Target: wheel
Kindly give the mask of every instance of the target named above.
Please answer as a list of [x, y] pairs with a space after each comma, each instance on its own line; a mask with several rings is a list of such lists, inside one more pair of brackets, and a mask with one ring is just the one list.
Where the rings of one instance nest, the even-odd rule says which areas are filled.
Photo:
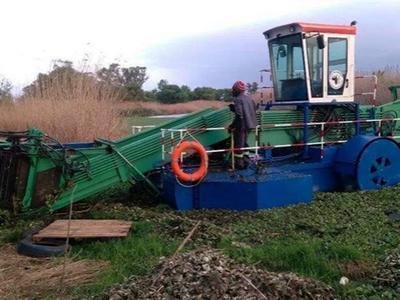
[[380, 139], [375, 139], [368, 143], [359, 154], [356, 167], [356, 178], [359, 190], [366, 190], [379, 189], [395, 185], [400, 182], [400, 149], [398, 144], [394, 140], [386, 138], [378, 138]]
[[352, 189], [368, 190], [379, 189], [395, 185], [400, 183], [400, 148], [398, 143], [394, 140], [389, 138], [363, 135], [359, 135], [354, 137], [338, 148], [334, 161], [335, 165], [335, 171], [339, 176], [341, 185], [345, 190]]
[[31, 230], [24, 234], [24, 238], [17, 244], [17, 252], [22, 255], [33, 257], [41, 257], [60, 256], [65, 254], [66, 247], [65, 246], [65, 241], [59, 240], [54, 240], [54, 239], [43, 241], [43, 243], [37, 244], [32, 242], [32, 236], [40, 230], [36, 229]]

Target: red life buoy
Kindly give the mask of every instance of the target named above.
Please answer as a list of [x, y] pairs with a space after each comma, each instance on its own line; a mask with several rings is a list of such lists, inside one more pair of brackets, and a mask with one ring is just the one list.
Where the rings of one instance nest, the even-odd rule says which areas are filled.
[[[180, 180], [187, 182], [192, 182], [197, 181], [203, 178], [207, 174], [208, 164], [208, 156], [206, 151], [202, 145], [196, 142], [192, 141], [182, 141], [173, 151], [171, 157], [171, 166], [174, 173]], [[179, 163], [181, 154], [188, 149], [192, 149], [196, 150], [199, 154], [201, 159], [200, 167], [193, 173], [187, 173], [183, 171], [180, 167]]]

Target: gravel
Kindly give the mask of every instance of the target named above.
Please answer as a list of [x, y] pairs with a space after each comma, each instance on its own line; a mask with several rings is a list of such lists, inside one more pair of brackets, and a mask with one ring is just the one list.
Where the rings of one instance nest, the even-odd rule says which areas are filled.
[[381, 264], [377, 273], [376, 280], [376, 284], [380, 287], [389, 287], [393, 289], [398, 293], [400, 293], [400, 248], [395, 249], [392, 253], [388, 255], [385, 259]]
[[105, 292], [100, 298], [117, 300], [128, 299], [237, 299], [335, 299], [332, 288], [316, 280], [300, 277], [293, 273], [277, 273], [237, 264], [216, 249], [205, 248], [176, 256], [176, 259], [163, 259], [153, 273], [144, 277], [131, 277], [124, 283], [113, 287]]

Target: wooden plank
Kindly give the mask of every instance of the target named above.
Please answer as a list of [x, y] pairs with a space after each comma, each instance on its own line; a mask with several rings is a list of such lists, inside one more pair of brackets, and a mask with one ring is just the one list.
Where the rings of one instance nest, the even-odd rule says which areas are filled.
[[[132, 225], [132, 221], [112, 220], [94, 220], [81, 219], [77, 220], [71, 220], [69, 237], [77, 239], [86, 238], [102, 238], [123, 237], [127, 236]], [[33, 242], [48, 238], [67, 238], [68, 220], [57, 220], [52, 223], [38, 232], [38, 233], [32, 236]]]

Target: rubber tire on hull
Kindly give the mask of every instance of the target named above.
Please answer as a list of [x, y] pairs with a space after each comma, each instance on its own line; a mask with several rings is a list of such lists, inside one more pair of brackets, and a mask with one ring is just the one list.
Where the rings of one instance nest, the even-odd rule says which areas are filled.
[[399, 144], [393, 140], [388, 138], [379, 138], [368, 143], [359, 154], [356, 163], [356, 178], [359, 190], [370, 190], [379, 189], [396, 185], [400, 182], [400, 151]]
[[43, 244], [36, 244], [32, 242], [32, 236], [40, 230], [38, 229], [34, 229], [24, 234], [24, 238], [17, 244], [17, 253], [23, 255], [33, 257], [47, 257], [60, 256], [65, 254], [65, 242], [60, 243], [59, 241], [56, 242], [50, 241], [50, 243], [55, 245]]
[[388, 187], [396, 185], [400, 183], [400, 145], [393, 139], [386, 137], [380, 137], [363, 135], [354, 136], [354, 137], [338, 148], [335, 158], [335, 171], [342, 178], [341, 183], [346, 190], [348, 186], [353, 189], [366, 190], [374, 190]]

